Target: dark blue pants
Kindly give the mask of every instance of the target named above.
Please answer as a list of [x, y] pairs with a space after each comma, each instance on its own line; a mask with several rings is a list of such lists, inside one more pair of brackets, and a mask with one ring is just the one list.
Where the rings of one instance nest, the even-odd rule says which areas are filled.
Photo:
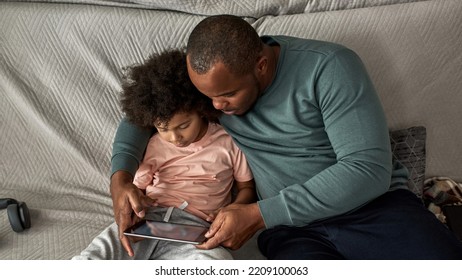
[[405, 190], [396, 190], [385, 194], [356, 210], [346, 214], [313, 223], [303, 227], [296, 227], [280, 226], [263, 231], [258, 238], [258, 244], [261, 252], [269, 259], [316, 259], [320, 260], [331, 259], [349, 259], [360, 260], [364, 259], [387, 260], [410, 259], [462, 259], [462, 244], [449, 229], [436, 219], [435, 215], [426, 209], [420, 200], [412, 192]]

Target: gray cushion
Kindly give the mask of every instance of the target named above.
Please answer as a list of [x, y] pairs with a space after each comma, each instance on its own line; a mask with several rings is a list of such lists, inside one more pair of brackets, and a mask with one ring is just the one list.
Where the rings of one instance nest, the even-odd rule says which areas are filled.
[[409, 189], [415, 193], [418, 197], [422, 197], [423, 193], [423, 188], [425, 177], [426, 151], [425, 147], [426, 135], [426, 128], [422, 126], [416, 126], [405, 129], [390, 131], [390, 135], [391, 147], [393, 155], [393, 159], [402, 163], [409, 171], [409, 179], [408, 183]]

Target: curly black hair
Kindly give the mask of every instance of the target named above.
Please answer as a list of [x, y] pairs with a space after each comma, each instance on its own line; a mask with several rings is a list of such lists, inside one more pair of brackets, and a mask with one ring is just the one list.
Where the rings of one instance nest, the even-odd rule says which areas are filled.
[[186, 61], [186, 54], [179, 50], [169, 50], [162, 53], [151, 55], [143, 64], [129, 67], [127, 73], [122, 82], [122, 89], [120, 102], [121, 108], [128, 120], [134, 124], [146, 128], [153, 128], [155, 122], [166, 123], [178, 112], [197, 112], [209, 122], [216, 122], [220, 112], [214, 108], [211, 100], [197, 90], [190, 80], [187, 72]]

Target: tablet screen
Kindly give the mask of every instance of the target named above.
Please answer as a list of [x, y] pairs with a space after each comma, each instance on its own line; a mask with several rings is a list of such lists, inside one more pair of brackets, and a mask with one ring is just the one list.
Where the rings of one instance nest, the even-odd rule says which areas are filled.
[[134, 236], [164, 240], [172, 241], [189, 243], [194, 244], [198, 244], [202, 243], [206, 239], [204, 235], [207, 232], [208, 228], [199, 226], [187, 225], [182, 224], [168, 223], [159, 221], [143, 220], [127, 230], [125, 234], [130, 236]]

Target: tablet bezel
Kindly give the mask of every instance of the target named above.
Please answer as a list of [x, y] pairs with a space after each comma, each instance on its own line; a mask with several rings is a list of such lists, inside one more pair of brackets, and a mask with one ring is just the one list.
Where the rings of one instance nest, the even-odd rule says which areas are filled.
[[[129, 236], [154, 239], [160, 240], [177, 242], [186, 243], [197, 245], [203, 243], [206, 239], [205, 234], [209, 229], [206, 227], [195, 225], [190, 225], [160, 221], [150, 220], [141, 220], [141, 221], [128, 228], [124, 233], [125, 235]], [[202, 230], [196, 238], [179, 238], [175, 236], [166, 234], [166, 235], [143, 234], [138, 231], [143, 227], [148, 227], [147, 223], [166, 225], [167, 224], [176, 228], [175, 230], [182, 230], [187, 231], [192, 229], [195, 230]]]

